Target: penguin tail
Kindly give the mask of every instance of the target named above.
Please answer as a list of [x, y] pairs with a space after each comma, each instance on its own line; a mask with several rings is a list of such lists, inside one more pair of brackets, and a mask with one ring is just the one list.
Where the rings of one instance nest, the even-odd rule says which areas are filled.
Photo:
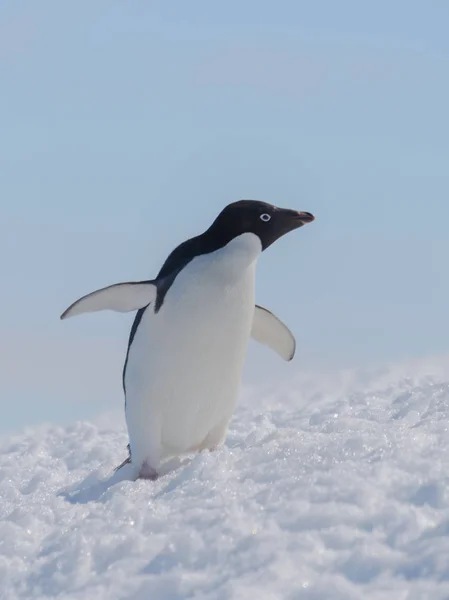
[[130, 444], [127, 445], [128, 454], [129, 454], [127, 458], [118, 466], [114, 469], [114, 472], [116, 472], [126, 465], [131, 463], [131, 457]]

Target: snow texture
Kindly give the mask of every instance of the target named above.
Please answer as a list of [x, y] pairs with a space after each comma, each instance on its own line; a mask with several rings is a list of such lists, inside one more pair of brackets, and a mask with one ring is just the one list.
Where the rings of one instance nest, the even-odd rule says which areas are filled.
[[107, 481], [114, 467], [126, 457], [127, 436], [122, 422], [76, 423], [69, 427], [45, 426], [2, 439], [0, 459], [0, 599], [5, 600], [48, 598], [89, 600], [94, 599], [297, 600], [440, 600], [449, 598], [449, 360], [373, 372], [348, 372], [324, 376], [318, 373], [298, 376], [278, 387], [244, 390], [225, 445], [214, 453], [206, 452], [171, 465], [171, 470], [157, 481]]

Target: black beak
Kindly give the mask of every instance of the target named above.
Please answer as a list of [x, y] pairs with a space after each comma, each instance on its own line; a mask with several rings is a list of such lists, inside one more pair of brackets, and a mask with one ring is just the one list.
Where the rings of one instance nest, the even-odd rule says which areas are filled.
[[302, 212], [290, 209], [280, 209], [279, 214], [286, 230], [289, 231], [301, 227], [307, 223], [310, 223], [315, 220], [315, 216], [308, 212]]
[[301, 222], [301, 226], [307, 223], [312, 223], [315, 219], [315, 218], [311, 213], [307, 212], [296, 212], [295, 219]]

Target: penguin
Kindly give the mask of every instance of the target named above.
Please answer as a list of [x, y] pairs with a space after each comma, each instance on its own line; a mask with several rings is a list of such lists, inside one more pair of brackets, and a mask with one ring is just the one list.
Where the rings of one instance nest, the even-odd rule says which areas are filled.
[[162, 465], [169, 459], [206, 450], [212, 451], [223, 443], [236, 405], [248, 343], [251, 338], [268, 347], [286, 361], [292, 361], [297, 343], [289, 328], [269, 310], [255, 303], [255, 284], [256, 266], [260, 255], [278, 239], [316, 219], [311, 213], [282, 208], [257, 200], [239, 200], [226, 206], [206, 231], [181, 243], [168, 256], [155, 279], [119, 283], [97, 290], [78, 299], [65, 310], [60, 318], [64, 319], [85, 313], [106, 310], [125, 312], [137, 311], [130, 333], [123, 371], [123, 384], [125, 399], [125, 418], [129, 436], [128, 457], [117, 469], [129, 465], [131, 479], [157, 479]]

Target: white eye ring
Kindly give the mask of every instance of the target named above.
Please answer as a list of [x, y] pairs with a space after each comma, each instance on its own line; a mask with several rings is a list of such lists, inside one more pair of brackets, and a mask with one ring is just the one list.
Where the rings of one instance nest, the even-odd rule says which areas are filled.
[[265, 213], [264, 213], [260, 215], [260, 219], [265, 222], [267, 222], [271, 220], [271, 216], [269, 214]]

